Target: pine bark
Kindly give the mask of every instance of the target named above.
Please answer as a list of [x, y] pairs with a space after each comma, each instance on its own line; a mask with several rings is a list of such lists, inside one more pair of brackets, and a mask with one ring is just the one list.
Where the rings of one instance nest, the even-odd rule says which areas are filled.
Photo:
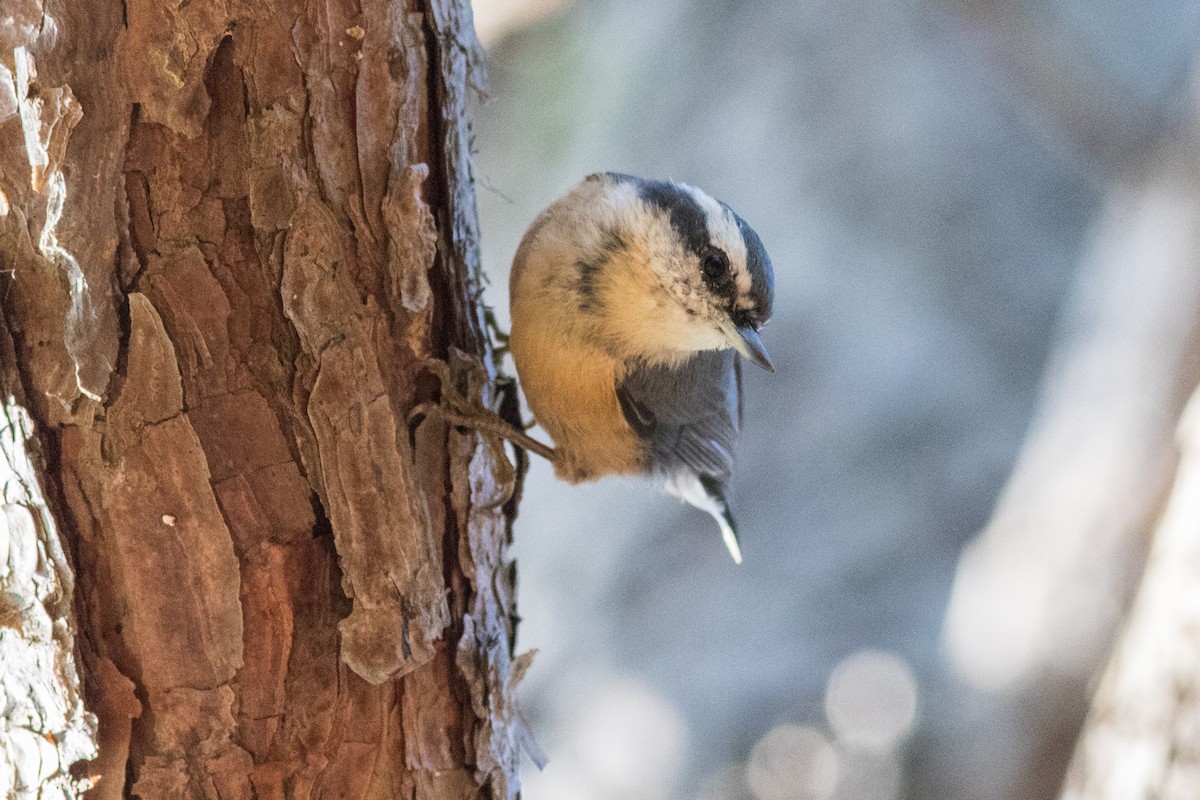
[[73, 796], [90, 785], [93, 798], [513, 797], [523, 731], [511, 697], [526, 660], [513, 658], [515, 575], [507, 558], [516, 471], [478, 436], [430, 421], [410, 429], [407, 412], [440, 391], [430, 359], [446, 360], [458, 388], [487, 405], [501, 402], [481, 308], [468, 107], [481, 71], [467, 0], [340, 0], [56, 2], [9, 0], [0, 25], [0, 380], [8, 423], [0, 426], [5, 513], [0, 522], [0, 651], [7, 726], [0, 727], [0, 793], [16, 797]]

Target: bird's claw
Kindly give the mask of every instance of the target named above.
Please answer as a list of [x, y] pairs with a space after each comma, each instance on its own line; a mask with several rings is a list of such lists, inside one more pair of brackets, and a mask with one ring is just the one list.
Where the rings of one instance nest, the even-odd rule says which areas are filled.
[[430, 370], [441, 382], [441, 400], [420, 403], [410, 411], [408, 418], [410, 425], [419, 416], [439, 416], [447, 423], [500, 437], [552, 461], [554, 457], [553, 449], [527, 435], [523, 430], [514, 426], [480, 401], [473, 400], [458, 389], [452, 375], [451, 366], [443, 361], [431, 360], [428, 365]]
[[451, 373], [451, 367], [448, 362], [437, 359], [427, 359], [426, 368], [438, 379], [440, 390], [440, 400], [420, 403], [410, 411], [408, 418], [410, 425], [416, 417], [439, 414], [445, 417], [447, 412], [466, 417], [492, 414], [481, 402], [471, 400], [459, 388]]

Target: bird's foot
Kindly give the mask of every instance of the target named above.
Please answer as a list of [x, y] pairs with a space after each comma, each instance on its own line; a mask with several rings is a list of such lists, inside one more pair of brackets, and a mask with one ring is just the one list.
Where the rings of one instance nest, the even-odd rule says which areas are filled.
[[453, 425], [471, 429], [508, 440], [518, 447], [537, 454], [553, 463], [555, 459], [554, 449], [533, 438], [484, 405], [469, 398], [456, 387], [448, 363], [438, 360], [431, 360], [428, 367], [439, 380], [441, 388], [441, 401], [421, 403], [412, 409], [408, 418], [410, 425], [419, 417], [436, 416]]

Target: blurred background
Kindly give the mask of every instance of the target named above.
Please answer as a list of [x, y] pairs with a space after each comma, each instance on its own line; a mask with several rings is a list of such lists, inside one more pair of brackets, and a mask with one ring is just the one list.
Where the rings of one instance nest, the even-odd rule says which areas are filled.
[[478, 112], [475, 148], [488, 300], [507, 329], [507, 269], [520, 237], [538, 211], [590, 171], [612, 170], [690, 181], [730, 204], [761, 234], [776, 267], [776, 312], [764, 338], [779, 372], [746, 371], [747, 419], [734, 489], [746, 563], [732, 564], [709, 517], [636, 481], [609, 480], [576, 488], [556, 482], [548, 465], [535, 459], [515, 532], [522, 619], [518, 649], [540, 651], [522, 688], [525, 710], [550, 765], [522, 772], [526, 800], [1057, 798], [1095, 684], [1133, 592], [1175, 466], [1174, 427], [1198, 376], [1196, 334], [1200, 311], [1200, 155], [1195, 74], [1200, 8], [1193, 0], [1011, 0], [752, 0], [474, 0], [477, 27], [489, 54], [489, 99]]

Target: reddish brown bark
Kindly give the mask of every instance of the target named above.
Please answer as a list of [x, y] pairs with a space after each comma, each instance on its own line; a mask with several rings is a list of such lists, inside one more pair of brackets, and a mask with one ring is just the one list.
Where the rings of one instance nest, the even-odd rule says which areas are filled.
[[16, 402], [29, 406], [46, 459], [40, 477], [76, 574], [75, 629], [89, 709], [98, 718], [98, 757], [75, 773], [97, 779], [92, 797], [512, 797], [521, 731], [510, 695], [520, 670], [511, 657], [514, 611], [505, 502], [514, 476], [511, 467], [476, 436], [427, 422], [409, 436], [407, 411], [437, 393], [428, 359], [450, 358], [454, 378], [486, 402], [494, 401], [489, 351], [479, 308], [475, 215], [468, 160], [468, 102], [479, 59], [466, 0], [257, 3], [149, 0], [58, 4], [19, 0], [14, 24], [0, 31], [11, 112], [0, 97], [0, 246], [7, 374]]

